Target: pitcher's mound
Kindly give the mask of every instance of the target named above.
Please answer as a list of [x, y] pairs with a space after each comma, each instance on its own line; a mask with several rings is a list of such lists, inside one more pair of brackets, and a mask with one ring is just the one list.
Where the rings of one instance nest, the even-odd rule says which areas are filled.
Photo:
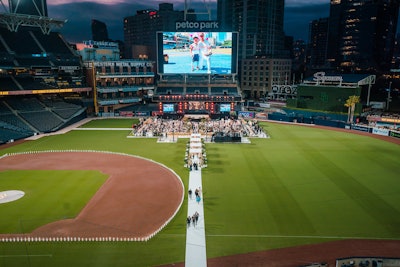
[[1, 191], [0, 194], [0, 204], [10, 202], [15, 201], [23, 197], [26, 194], [22, 191], [16, 190], [10, 190], [6, 191]]

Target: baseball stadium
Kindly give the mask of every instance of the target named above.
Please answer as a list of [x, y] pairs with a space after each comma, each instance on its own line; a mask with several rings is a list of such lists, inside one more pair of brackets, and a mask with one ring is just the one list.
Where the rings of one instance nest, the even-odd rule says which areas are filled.
[[[193, 69], [188, 48], [176, 42], [175, 36], [184, 36], [187, 43], [202, 32], [157, 32], [159, 63], [148, 59], [120, 60], [106, 57], [114, 54], [118, 46], [104, 42], [87, 42], [75, 51], [58, 32], [50, 30], [49, 26], [61, 26], [63, 22], [18, 14], [2, 14], [3, 21], [8, 21], [9, 27], [0, 27], [0, 209], [0, 266], [209, 266], [213, 267], [236, 266], [383, 266], [400, 267], [400, 200], [399, 165], [400, 159], [398, 117], [370, 114], [355, 123], [345, 107], [347, 97], [361, 94], [373, 77], [349, 77], [342, 89], [331, 95], [334, 81], [324, 76], [329, 85], [306, 83], [299, 87], [297, 95], [306, 96], [297, 102], [293, 99], [291, 109], [276, 107], [245, 109], [237, 79], [236, 33], [204, 33], [213, 49], [208, 67]], [[307, 106], [317, 105], [326, 112], [301, 110]], [[13, 22], [26, 24], [33, 23], [27, 27], [12, 27]], [[84, 61], [86, 54], [97, 55], [94, 59]], [[353, 105], [356, 115], [362, 109]], [[179, 49], [172, 49], [170, 45], [179, 45]]]
[[[334, 266], [336, 259], [349, 257], [398, 258], [399, 239], [398, 216], [399, 191], [397, 169], [400, 155], [398, 144], [368, 136], [334, 130], [268, 122], [260, 122], [261, 127], [268, 133], [269, 138], [251, 138], [251, 143], [205, 143], [208, 165], [202, 171], [202, 182], [207, 260], [207, 266], [303, 266], [318, 262]], [[1, 261], [3, 266], [110, 266], [184, 266], [185, 256], [186, 219], [188, 207], [188, 197], [185, 193], [188, 187], [189, 169], [183, 165], [188, 139], [180, 138], [173, 142], [157, 142], [158, 138], [128, 138], [132, 130], [127, 130], [136, 119], [106, 119], [92, 121], [66, 133], [46, 136], [39, 139], [1, 148], [1, 187], [3, 191], [18, 190], [26, 194], [20, 199], [0, 205], [3, 216], [1, 242]]]

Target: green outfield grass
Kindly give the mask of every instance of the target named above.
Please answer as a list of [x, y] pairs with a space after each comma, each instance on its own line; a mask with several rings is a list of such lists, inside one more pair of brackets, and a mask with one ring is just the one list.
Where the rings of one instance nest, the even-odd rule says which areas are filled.
[[[400, 184], [397, 179], [400, 159], [400, 146], [365, 136], [299, 126], [261, 123], [270, 135], [271, 139], [252, 139], [252, 144], [207, 144], [208, 168], [203, 170], [203, 188], [206, 229], [207, 257], [213, 257], [349, 238], [400, 239]], [[0, 266], [151, 266], [184, 261], [187, 205], [186, 201], [172, 222], [153, 239], [145, 243], [65, 243], [0, 243]], [[175, 144], [157, 144], [155, 139], [126, 138], [130, 131], [72, 131], [63, 135], [45, 137], [35, 141], [31, 141], [9, 148], [0, 150], [0, 154], [33, 150], [62, 149], [90, 149], [120, 152], [142, 156], [162, 163], [174, 169], [187, 186], [188, 172], [183, 166], [183, 161], [187, 139], [181, 139]], [[87, 195], [69, 204], [70, 209], [47, 217], [73, 216], [92, 194], [101, 179], [95, 173], [90, 173], [96, 182], [85, 185], [90, 189]], [[104, 120], [102, 125], [101, 120], [91, 123], [91, 128], [122, 128], [131, 127], [133, 122], [129, 120]], [[2, 219], [0, 223], [1, 231], [10, 225], [19, 231], [17, 221], [23, 220], [10, 211], [5, 215], [0, 204]], [[7, 174], [0, 173], [0, 188], [12, 189]], [[81, 176], [82, 172], [70, 171], [67, 176]], [[62, 183], [53, 185], [58, 190], [65, 190]], [[53, 170], [42, 176], [54, 176]], [[15, 185], [19, 184], [20, 180], [15, 180]], [[13, 205], [22, 205], [16, 201]]]
[[79, 128], [132, 128], [132, 125], [135, 124], [139, 123], [139, 119], [124, 118], [120, 118], [122, 119], [104, 119], [92, 120]]

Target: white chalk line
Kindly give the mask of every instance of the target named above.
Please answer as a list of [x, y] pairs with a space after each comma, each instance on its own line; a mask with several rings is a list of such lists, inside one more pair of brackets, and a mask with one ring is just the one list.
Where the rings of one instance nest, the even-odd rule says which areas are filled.
[[208, 234], [205, 236], [212, 237], [236, 237], [257, 238], [298, 238], [319, 239], [357, 239], [388, 240], [400, 240], [399, 236], [398, 238], [392, 237], [394, 238], [386, 237], [370, 237], [364, 236], [366, 237], [354, 236], [323, 236], [303, 235], [297, 235], [299, 236], [293, 235], [238, 235], [228, 234], [224, 235], [216, 234]]
[[25, 254], [20, 254], [18, 255], [0, 255], [0, 258], [5, 258], [22, 257], [51, 257], [54, 255], [50, 254], [33, 254], [29, 255]]

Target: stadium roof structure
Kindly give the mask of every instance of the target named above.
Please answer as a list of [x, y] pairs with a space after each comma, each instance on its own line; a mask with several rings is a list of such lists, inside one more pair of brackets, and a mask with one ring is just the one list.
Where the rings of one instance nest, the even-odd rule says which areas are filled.
[[44, 16], [39, 16], [23, 14], [11, 13], [0, 13], [0, 24], [6, 25], [9, 30], [13, 32], [17, 32], [20, 26], [25, 26], [36, 27], [40, 28], [43, 34], [49, 34], [53, 28], [61, 28], [67, 20], [59, 20]]

